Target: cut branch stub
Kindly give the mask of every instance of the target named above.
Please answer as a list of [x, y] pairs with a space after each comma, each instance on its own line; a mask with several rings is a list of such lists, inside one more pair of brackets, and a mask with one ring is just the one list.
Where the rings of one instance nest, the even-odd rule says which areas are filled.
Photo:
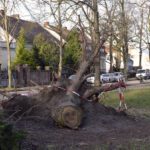
[[61, 106], [52, 110], [51, 116], [55, 121], [56, 122], [60, 125], [62, 126], [66, 126], [73, 129], [77, 129], [80, 126], [82, 119], [83, 112], [82, 112], [81, 108], [78, 107], [73, 104], [71, 105]]

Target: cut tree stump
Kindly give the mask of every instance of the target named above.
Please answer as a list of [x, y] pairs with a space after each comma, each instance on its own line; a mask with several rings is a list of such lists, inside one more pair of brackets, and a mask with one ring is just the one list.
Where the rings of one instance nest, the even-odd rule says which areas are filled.
[[[60, 89], [54, 88], [53, 89], [53, 90], [48, 92], [47, 94], [43, 93], [46, 94], [43, 96], [46, 101], [47, 107], [50, 111], [50, 114], [53, 119], [60, 125], [62, 126], [66, 126], [70, 128], [75, 129], [79, 127], [82, 121], [83, 112], [80, 106], [81, 102], [80, 98], [77, 96], [73, 94], [67, 94], [67, 91], [64, 91]], [[53, 93], [53, 95], [51, 97], [47, 96], [48, 95], [51, 93]], [[49, 97], [49, 99], [47, 98]]]

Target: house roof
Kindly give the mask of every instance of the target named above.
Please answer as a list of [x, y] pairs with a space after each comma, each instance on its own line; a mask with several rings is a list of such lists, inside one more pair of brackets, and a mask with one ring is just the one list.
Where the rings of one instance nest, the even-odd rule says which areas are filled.
[[[62, 30], [62, 37], [66, 42], [68, 37], [68, 36], [71, 31], [75, 29], [76, 30], [78, 31], [79, 35], [79, 39], [82, 43], [83, 41], [83, 39], [81, 31], [79, 28], [75, 28], [75, 27], [70, 30], [66, 28], [68, 27], [63, 27]], [[55, 32], [59, 35], [59, 31], [60, 33], [59, 29], [59, 28], [60, 27], [51, 25], [47, 22], [45, 22], [44, 27], [49, 29], [50, 30], [54, 31]], [[87, 34], [84, 35], [87, 43], [91, 43], [91, 40]]]
[[[65, 41], [66, 41], [67, 37], [70, 32], [67, 28], [68, 27], [64, 27], [63, 29], [62, 27], [62, 36]], [[54, 31], [58, 34], [59, 34], [59, 28], [56, 26], [49, 25], [50, 29]]]
[[[57, 39], [51, 34], [46, 30], [39, 24], [37, 22], [33, 22], [24, 20], [17, 18], [8, 16], [8, 28], [9, 34], [15, 38], [16, 40], [19, 35], [20, 29], [23, 28], [25, 32], [25, 38], [27, 43], [33, 43], [34, 37], [38, 34], [42, 34], [42, 35], [48, 42], [52, 42], [57, 44], [59, 43], [58, 39]], [[0, 14], [0, 25], [4, 30], [3, 19], [3, 18]]]

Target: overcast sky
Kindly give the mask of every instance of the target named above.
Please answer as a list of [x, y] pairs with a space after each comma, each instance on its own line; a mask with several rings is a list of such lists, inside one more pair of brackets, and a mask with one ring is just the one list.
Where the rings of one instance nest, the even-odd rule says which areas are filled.
[[[38, 0], [9, 0], [9, 12], [11, 8], [11, 14], [19, 14], [22, 19], [36, 21], [41, 23], [47, 20], [51, 21], [52, 23], [53, 21], [52, 17], [50, 18], [51, 14], [50, 16], [50, 10], [49, 6], [45, 5], [45, 7], [43, 7], [38, 4], [37, 3]], [[125, 0], [132, 3], [134, 3], [138, 2], [140, 4], [144, 1], [146, 0]], [[15, 3], [13, 3], [13, 10], [12, 7], [12, 2], [15, 1]], [[134, 5], [131, 6], [135, 7]], [[0, 8], [2, 9], [1, 5]]]

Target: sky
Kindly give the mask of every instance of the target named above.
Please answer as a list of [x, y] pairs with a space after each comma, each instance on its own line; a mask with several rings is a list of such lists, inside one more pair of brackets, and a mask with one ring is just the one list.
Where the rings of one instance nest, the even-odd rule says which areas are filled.
[[[36, 21], [40, 23], [44, 23], [43, 22], [48, 20], [53, 23], [53, 19], [50, 14], [50, 10], [49, 6], [45, 5], [45, 7], [42, 7], [40, 3], [38, 5], [37, 2], [42, 0], [7, 0], [9, 1], [9, 12], [11, 8], [11, 14], [19, 14], [21, 18], [25, 20]], [[137, 2], [141, 3], [146, 0], [127, 0], [125, 1], [130, 1], [132, 3], [136, 3]], [[0, 5], [1, 3], [1, 1], [3, 0], [0, 0]], [[12, 10], [12, 5], [14, 6]], [[0, 7], [2, 10], [1, 4]], [[131, 5], [133, 6], [135, 4]], [[14, 1], [14, 3], [12, 2]], [[63, 11], [63, 8], [62, 9]], [[71, 14], [71, 11], [70, 12]], [[102, 15], [102, 12], [101, 13]]]
[[[8, 14], [8, 15], [17, 14], [19, 14], [21, 19], [34, 21], [38, 21], [42, 19], [43, 18], [45, 17], [41, 15], [45, 14], [44, 13], [44, 9], [43, 11], [41, 6], [40, 8], [40, 6], [36, 4], [37, 0], [22, 0], [19, 1], [19, 0], [15, 3], [13, 3], [13, 0], [11, 0], [9, 1]], [[1, 2], [0, 3], [0, 9], [3, 9], [3, 5], [2, 7]], [[27, 2], [25, 3], [24, 1], [25, 1]], [[14, 0], [15, 1], [17, 0]]]

